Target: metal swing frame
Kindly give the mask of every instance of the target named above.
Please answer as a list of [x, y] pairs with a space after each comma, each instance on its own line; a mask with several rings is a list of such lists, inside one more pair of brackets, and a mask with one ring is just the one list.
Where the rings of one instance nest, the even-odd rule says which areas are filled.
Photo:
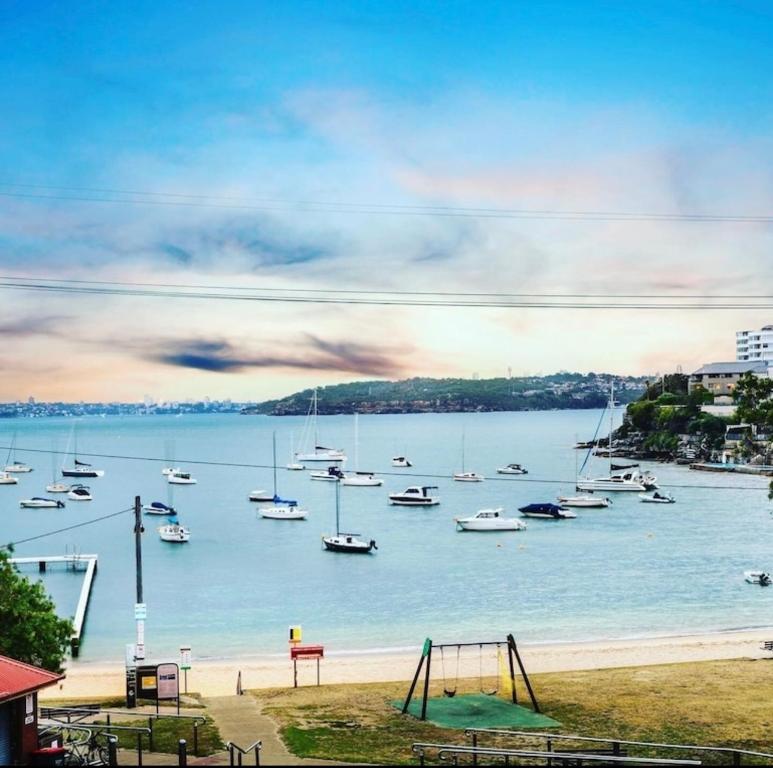
[[[424, 679], [420, 720], [426, 720], [426, 714], [431, 673], [432, 651], [451, 647], [459, 649], [466, 647], [478, 647], [482, 650], [483, 646], [502, 646], [504, 641], [497, 641], [435, 644], [427, 637], [424, 644], [419, 662], [401, 711], [406, 714], [412, 699], [423, 668], [424, 668]], [[518, 704], [515, 682], [515, 665], [517, 665], [529, 696], [534, 713], [542, 713], [526, 671], [515, 640], [512, 634], [508, 634], [504, 643], [507, 648], [512, 704]]]

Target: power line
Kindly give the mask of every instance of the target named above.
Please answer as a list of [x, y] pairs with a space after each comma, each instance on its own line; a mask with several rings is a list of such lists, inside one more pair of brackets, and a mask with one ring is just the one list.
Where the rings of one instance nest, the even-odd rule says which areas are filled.
[[479, 300], [419, 299], [364, 296], [350, 297], [294, 294], [288, 293], [283, 295], [251, 293], [245, 294], [196, 291], [184, 291], [172, 289], [130, 288], [131, 284], [107, 286], [69, 285], [48, 283], [4, 281], [0, 283], [0, 289], [70, 294], [123, 296], [128, 297], [276, 303], [424, 307], [525, 309], [597, 309], [652, 310], [760, 310], [773, 308], [773, 300], [762, 303], [751, 303], [738, 301], [731, 303], [717, 303], [703, 299], [696, 303], [681, 301], [666, 303], [625, 301], [621, 302], [598, 301], [586, 302], [575, 300]]
[[[258, 469], [273, 470], [273, 465], [241, 462], [229, 462], [199, 459], [175, 459], [176, 463], [191, 465], [224, 467], [242, 469]], [[486, 478], [486, 482], [492, 481], [505, 483], [548, 484], [572, 485], [576, 483], [576, 478], [563, 479], [549, 478], [537, 478], [521, 476], [513, 477], [502, 477], [495, 476]], [[746, 486], [682, 484], [669, 483], [664, 487], [685, 489], [736, 490], [754, 490], [767, 491], [767, 486]], [[120, 460], [169, 463], [170, 459], [161, 457], [94, 453], [78, 453], [85, 457]], [[386, 470], [373, 470], [374, 474], [398, 477], [409, 477], [446, 480], [453, 480], [453, 474], [424, 473]], [[47, 454], [56, 454], [61, 452], [48, 449], [23, 448], [16, 445], [13, 450], [20, 452]], [[295, 471], [277, 465], [277, 470], [289, 472]], [[0, 450], [11, 449], [8, 445], [0, 446]]]
[[[9, 198], [77, 202], [239, 210], [264, 212], [299, 211], [317, 213], [494, 219], [625, 222], [748, 223], [772, 223], [773, 216], [762, 215], [673, 213], [513, 208], [487, 208], [366, 203], [335, 201], [292, 200], [277, 198], [263, 198], [255, 202], [247, 202], [240, 198], [236, 198], [163, 192], [147, 192], [101, 188], [1, 183], [6, 187], [51, 190], [51, 194], [24, 192], [0, 191], [0, 196]], [[62, 192], [69, 191], [77, 194], [55, 194], [57, 190]]]
[[16, 541], [0, 547], [0, 550], [10, 550], [19, 545], [34, 541], [68, 531], [86, 526], [133, 511], [133, 506], [126, 509], [76, 524], [38, 535], [24, 539]]

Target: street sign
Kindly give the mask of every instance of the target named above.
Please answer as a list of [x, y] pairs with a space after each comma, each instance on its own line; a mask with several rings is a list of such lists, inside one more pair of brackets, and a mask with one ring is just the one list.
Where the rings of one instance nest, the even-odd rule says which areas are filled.
[[134, 616], [135, 620], [147, 620], [147, 605], [144, 603], [135, 603], [134, 610]]
[[180, 649], [180, 670], [187, 670], [191, 669], [191, 660], [192, 662], [191, 647], [189, 646], [181, 646]]

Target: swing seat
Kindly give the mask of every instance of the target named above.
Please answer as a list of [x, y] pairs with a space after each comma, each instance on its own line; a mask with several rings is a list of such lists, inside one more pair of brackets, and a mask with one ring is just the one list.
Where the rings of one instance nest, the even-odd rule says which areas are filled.
[[456, 690], [449, 690], [444, 688], [444, 695], [449, 698], [453, 698], [456, 694]]

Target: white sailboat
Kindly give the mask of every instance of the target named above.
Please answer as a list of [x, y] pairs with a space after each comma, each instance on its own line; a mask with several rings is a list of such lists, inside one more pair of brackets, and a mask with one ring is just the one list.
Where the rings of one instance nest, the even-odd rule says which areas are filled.
[[642, 492], [657, 489], [656, 478], [649, 472], [641, 472], [637, 469], [632, 467], [617, 471], [613, 471], [612, 460], [614, 451], [612, 446], [614, 427], [613, 421], [614, 411], [614, 380], [610, 384], [609, 414], [609, 476], [593, 478], [589, 476], [582, 478], [578, 477], [576, 483], [577, 490], [584, 491], [613, 491]]
[[22, 474], [32, 472], [32, 468], [26, 464], [17, 460], [14, 455], [13, 461], [10, 460], [15, 450], [16, 440], [16, 434], [14, 434], [12, 440], [7, 459], [7, 463], [4, 469], [5, 473]]
[[359, 465], [359, 442], [358, 413], [355, 412], [354, 430], [355, 450], [355, 470], [353, 474], [347, 474], [341, 479], [341, 483], [346, 486], [373, 487], [381, 486], [383, 483], [383, 479], [376, 477], [373, 472], [361, 471]]
[[453, 480], [460, 482], [482, 482], [485, 478], [481, 475], [475, 472], [465, 471], [465, 435], [463, 431], [462, 438], [462, 470], [453, 474]]
[[189, 529], [181, 524], [177, 520], [171, 519], [166, 525], [160, 526], [157, 530], [162, 541], [170, 543], [186, 543], [190, 541], [191, 533]]
[[295, 500], [285, 500], [280, 498], [277, 492], [277, 483], [276, 442], [276, 434], [275, 430], [272, 437], [273, 457], [273, 475], [274, 491], [271, 506], [263, 507], [258, 510], [258, 515], [263, 518], [277, 520], [305, 520], [309, 512], [300, 508]]
[[313, 437], [313, 450], [296, 453], [296, 461], [300, 463], [307, 462], [320, 462], [333, 463], [345, 461], [346, 455], [342, 449], [324, 447], [319, 444], [317, 421], [318, 421], [318, 400], [317, 389], [314, 388], [309, 410], [307, 415], [301, 442], [305, 446]]
[[18, 479], [12, 475], [4, 471], [0, 473], [0, 485], [13, 485], [18, 484]]
[[325, 550], [342, 553], [363, 554], [370, 553], [377, 548], [375, 540], [366, 541], [359, 538], [360, 534], [354, 533], [345, 533], [340, 531], [340, 486], [337, 482], [335, 488], [336, 532], [335, 536], [326, 536], [322, 539]]
[[289, 462], [286, 466], [287, 469], [293, 471], [300, 471], [305, 470], [306, 466], [299, 462], [294, 460], [295, 456], [294, 445], [294, 436], [291, 432], [290, 441], [290, 451]]
[[[104, 476], [104, 470], [95, 469], [89, 464], [78, 459], [77, 446], [77, 432], [75, 423], [74, 422], [70, 437], [74, 440], [73, 463], [73, 467], [68, 467], [62, 466], [61, 473], [63, 477], [84, 478], [98, 478]], [[64, 456], [66, 461], [67, 450]], [[67, 448], [69, 451], [69, 440]]]
[[46, 487], [46, 491], [50, 493], [68, 493], [71, 488], [69, 484], [63, 483], [58, 481], [58, 444], [52, 444], [51, 459], [51, 482]]

